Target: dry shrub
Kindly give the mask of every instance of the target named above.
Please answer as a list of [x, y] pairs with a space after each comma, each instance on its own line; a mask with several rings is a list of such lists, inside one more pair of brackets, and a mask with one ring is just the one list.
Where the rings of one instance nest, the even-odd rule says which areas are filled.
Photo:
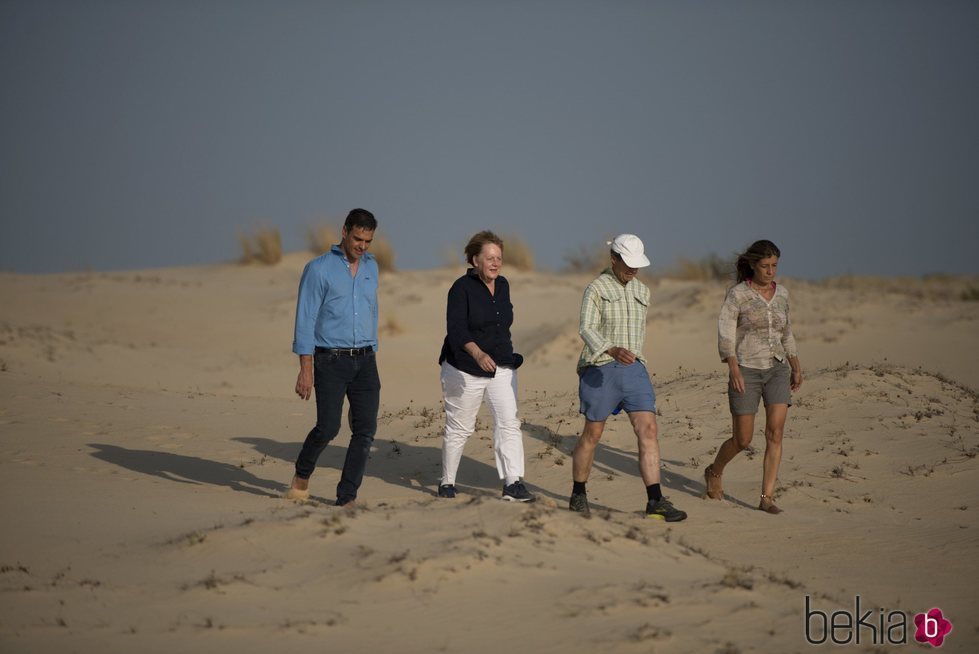
[[307, 244], [309, 249], [314, 255], [318, 256], [323, 254], [330, 250], [333, 245], [339, 242], [341, 230], [338, 227], [330, 225], [322, 225], [320, 226], [307, 228]]
[[282, 247], [280, 234], [278, 228], [261, 228], [252, 234], [240, 234], [239, 240], [242, 251], [242, 263], [249, 263], [256, 262], [268, 265], [278, 264], [282, 257]]
[[735, 270], [734, 262], [723, 259], [717, 254], [712, 253], [706, 257], [696, 261], [684, 258], [679, 258], [673, 268], [664, 273], [665, 277], [682, 280], [695, 281], [727, 280], [733, 278]]
[[602, 270], [610, 264], [609, 246], [594, 246], [580, 245], [565, 253], [563, 259], [565, 264], [564, 271], [571, 274], [590, 273], [596, 273]]
[[375, 236], [370, 247], [370, 252], [374, 255], [380, 272], [393, 272], [396, 270], [395, 265], [395, 260], [396, 254], [393, 247], [388, 240], [382, 236], [376, 235]]
[[[311, 227], [307, 229], [307, 243], [311, 252], [318, 256], [330, 250], [333, 245], [339, 243], [342, 229], [334, 226], [324, 225], [317, 227]], [[395, 252], [389, 241], [376, 232], [369, 250], [375, 258], [380, 272], [395, 272]]]
[[530, 247], [521, 237], [513, 235], [501, 235], [504, 245], [504, 262], [509, 266], [522, 271], [530, 271], [534, 269], [534, 258], [533, 253]]
[[857, 293], [889, 294], [902, 295], [920, 299], [952, 301], [950, 300], [979, 301], [979, 292], [975, 288], [979, 280], [974, 276], [939, 274], [929, 274], [921, 278], [905, 277], [882, 277], [847, 274], [823, 279], [818, 284], [825, 288], [845, 290]]

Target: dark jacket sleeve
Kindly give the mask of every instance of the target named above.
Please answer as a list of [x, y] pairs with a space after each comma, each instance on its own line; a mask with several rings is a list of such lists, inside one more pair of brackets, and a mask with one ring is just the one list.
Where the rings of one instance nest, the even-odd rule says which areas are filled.
[[450, 346], [456, 350], [462, 350], [466, 343], [476, 341], [469, 329], [469, 299], [463, 284], [463, 280], [457, 280], [450, 288], [448, 292], [446, 318], [447, 324], [447, 339]]

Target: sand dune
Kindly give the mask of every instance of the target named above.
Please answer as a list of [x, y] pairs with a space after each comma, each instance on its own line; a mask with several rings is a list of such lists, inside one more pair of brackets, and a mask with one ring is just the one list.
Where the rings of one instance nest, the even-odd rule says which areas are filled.
[[[665, 486], [690, 519], [674, 526], [645, 519], [633, 437], [624, 416], [611, 420], [589, 485], [594, 514], [589, 520], [566, 511], [571, 451], [580, 426], [574, 372], [578, 302], [587, 277], [509, 272], [516, 310], [515, 341], [528, 360], [519, 373], [529, 484], [542, 499], [529, 507], [499, 502], [488, 418], [482, 417], [462, 462], [458, 500], [436, 499], [442, 422], [436, 361], [443, 330], [445, 292], [459, 270], [412, 271], [382, 278], [382, 416], [359, 508], [330, 505], [347, 434], [327, 448], [312, 484], [313, 501], [302, 505], [280, 499], [314, 410], [291, 393], [297, 368], [290, 347], [294, 294], [305, 256], [293, 255], [274, 268], [227, 266], [99, 274], [40, 276], [0, 275], [0, 480], [0, 517], [7, 526], [0, 542], [0, 652], [251, 651], [296, 647], [343, 652], [591, 652], [807, 652], [835, 646], [806, 643], [805, 597], [821, 611], [852, 610], [858, 594], [865, 609], [918, 613], [939, 606], [955, 626], [943, 649], [971, 653], [979, 644], [974, 576], [979, 506], [979, 357], [974, 346], [979, 303], [961, 299], [976, 279], [787, 281], [807, 380], [790, 411], [780, 483], [780, 517], [756, 512], [764, 438], [726, 469], [726, 502], [704, 502], [702, 470], [730, 430], [714, 330], [723, 284], [650, 279], [653, 292], [647, 348], [659, 400]], [[863, 630], [860, 651], [883, 649]]]

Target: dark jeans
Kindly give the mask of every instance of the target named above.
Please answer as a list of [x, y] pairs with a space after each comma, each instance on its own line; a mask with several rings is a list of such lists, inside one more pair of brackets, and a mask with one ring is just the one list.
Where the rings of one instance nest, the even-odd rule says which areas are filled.
[[355, 356], [340, 354], [315, 353], [314, 358], [314, 382], [317, 411], [317, 422], [306, 438], [295, 465], [297, 477], [308, 479], [314, 471], [318, 458], [329, 442], [335, 438], [339, 430], [344, 396], [349, 400], [349, 417], [352, 434], [337, 490], [337, 499], [354, 499], [362, 481], [374, 436], [376, 432], [380, 385], [375, 354], [371, 353]]

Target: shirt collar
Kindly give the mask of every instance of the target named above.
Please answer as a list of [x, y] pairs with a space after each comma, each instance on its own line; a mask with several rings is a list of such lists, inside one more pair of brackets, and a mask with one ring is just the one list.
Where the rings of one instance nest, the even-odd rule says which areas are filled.
[[[342, 249], [339, 244], [335, 244], [331, 247], [330, 252], [332, 254], [338, 256], [344, 261], [349, 264], [350, 263]], [[369, 252], [365, 252], [360, 259], [362, 261], [369, 260], [369, 258], [373, 258], [373, 255]]]
[[616, 277], [612, 268], [608, 267], [602, 271], [601, 275], [609, 275], [614, 283], [625, 288], [627, 288], [635, 279], [631, 280], [624, 284]]

